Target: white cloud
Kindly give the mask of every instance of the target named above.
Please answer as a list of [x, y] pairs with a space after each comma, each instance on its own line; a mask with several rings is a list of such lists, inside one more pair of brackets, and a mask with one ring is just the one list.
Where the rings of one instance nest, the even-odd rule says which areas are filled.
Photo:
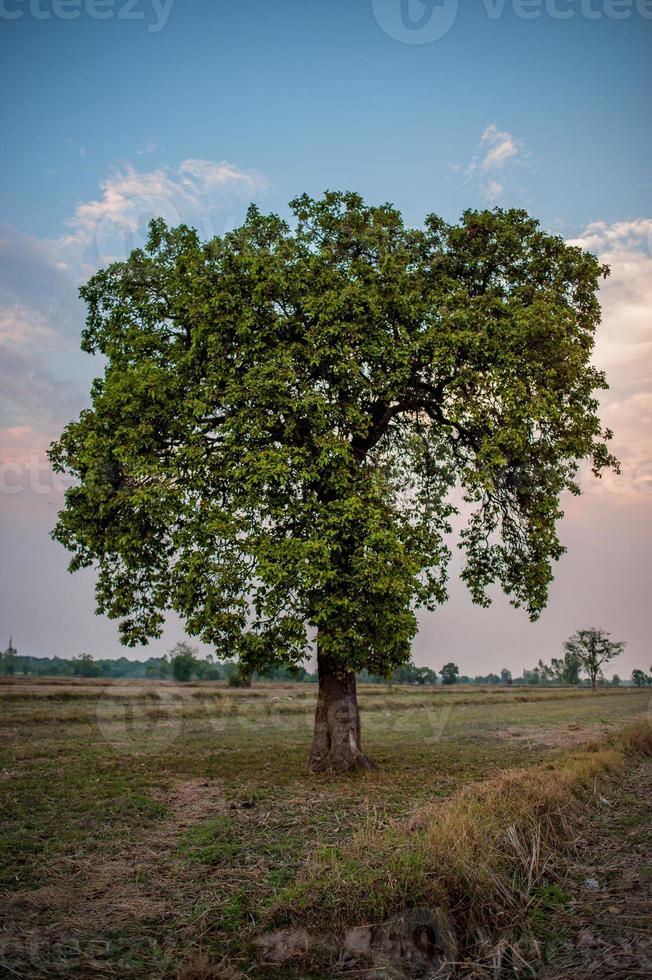
[[[475, 183], [479, 191], [488, 203], [495, 204], [501, 196], [505, 188], [504, 175], [508, 166], [521, 165], [529, 159], [530, 154], [523, 140], [506, 131], [501, 130], [492, 122], [485, 129], [481, 136], [477, 151], [465, 169], [466, 179]], [[453, 169], [459, 169], [459, 165], [453, 165]]]
[[652, 218], [640, 218], [632, 220], [616, 222], [610, 225], [602, 220], [590, 223], [578, 237], [569, 242], [595, 252], [605, 251], [611, 248], [630, 250], [643, 247], [648, 250], [648, 254], [652, 253]]
[[243, 186], [254, 192], [261, 184], [261, 178], [240, 170], [227, 162], [217, 163], [200, 159], [189, 159], [182, 162], [179, 167], [179, 173], [186, 176], [184, 183], [194, 190], [203, 185], [204, 190], [213, 187], [231, 184]]
[[597, 332], [594, 359], [596, 366], [605, 371], [611, 389], [601, 398], [604, 423], [614, 430], [613, 451], [625, 465], [623, 489], [640, 489], [652, 462], [652, 218], [640, 218], [611, 224], [600, 221], [591, 223], [580, 235], [569, 242], [596, 253], [601, 262], [610, 266], [611, 273], [600, 289], [603, 321]]
[[513, 136], [508, 131], [499, 131], [495, 124], [490, 124], [481, 136], [481, 146], [488, 146], [485, 156], [480, 162], [479, 166], [482, 171], [502, 169], [508, 160], [519, 155], [520, 150]]
[[[97, 198], [80, 203], [66, 224], [68, 232], [52, 242], [23, 236], [10, 227], [0, 226], [0, 463], [9, 464], [42, 453], [65, 422], [77, 415], [85, 403], [89, 375], [94, 369], [77, 348], [85, 309], [77, 295], [79, 280], [87, 278], [100, 265], [126, 256], [131, 249], [143, 245], [151, 217], [160, 216], [172, 224], [186, 223], [195, 226], [206, 239], [238, 220], [246, 204], [266, 187], [265, 178], [254, 172], [245, 171], [228, 162], [186, 159], [177, 166], [140, 170], [130, 165], [112, 172], [101, 184]], [[144, 150], [151, 153], [158, 147], [150, 143]]]
[[133, 248], [142, 246], [146, 238], [148, 221], [153, 217], [162, 217], [171, 224], [187, 223], [197, 227], [202, 237], [207, 238], [222, 230], [224, 223], [233, 217], [233, 212], [241, 210], [244, 201], [250, 200], [266, 188], [266, 179], [258, 173], [242, 170], [230, 163], [188, 158], [174, 168], [163, 166], [147, 171], [137, 170], [132, 165], [112, 172], [101, 184], [101, 197], [78, 204], [73, 216], [66, 223], [71, 231], [59, 239], [56, 245], [84, 277], [98, 266], [126, 257]]

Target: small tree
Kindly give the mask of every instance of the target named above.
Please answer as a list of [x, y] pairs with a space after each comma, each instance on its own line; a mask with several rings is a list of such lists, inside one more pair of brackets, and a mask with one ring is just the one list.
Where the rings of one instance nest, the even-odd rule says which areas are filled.
[[642, 687], [652, 683], [652, 672], [649, 676], [645, 671], [639, 668], [635, 668], [632, 672], [632, 680], [635, 686]]
[[541, 681], [541, 674], [538, 666], [531, 669], [523, 669], [523, 682], [529, 685], [539, 685]]
[[535, 619], [546, 604], [553, 563], [564, 553], [556, 531], [563, 491], [578, 493], [577, 461], [588, 458], [595, 474], [615, 462], [606, 449], [595, 393], [607, 383], [590, 359], [600, 314], [596, 291], [607, 269], [593, 256], [544, 231], [522, 210], [467, 211], [454, 226], [431, 213], [420, 228], [408, 228], [392, 206], [368, 207], [357, 193], [328, 192], [318, 201], [304, 195], [292, 202], [292, 223], [250, 207], [243, 226], [203, 244], [194, 230], [152, 221], [147, 246], [94, 275], [80, 291], [89, 308], [82, 349], [101, 355], [104, 374], [92, 386], [92, 403], [50, 449], [54, 468], [75, 477], [53, 535], [73, 552], [70, 571], [97, 564], [97, 610], [119, 620], [121, 639], [130, 646], [160, 635], [168, 611], [181, 615], [190, 634], [239, 656], [245, 671], [304, 661], [312, 643], [317, 651], [319, 689], [309, 767], [315, 771], [368, 765], [361, 743], [355, 674], [363, 668], [384, 676], [409, 659], [420, 606], [432, 610], [445, 600], [454, 487], [462, 486], [469, 518], [460, 540], [467, 559], [462, 574], [474, 601], [486, 606], [494, 582]]
[[13, 676], [16, 672], [17, 651], [13, 644], [12, 638], [10, 637], [8, 647], [3, 654], [0, 655], [0, 660], [2, 667], [2, 673], [7, 676]]
[[565, 642], [564, 647], [566, 653], [576, 657], [581, 665], [588, 675], [594, 691], [597, 687], [597, 680], [602, 670], [602, 666], [610, 662], [623, 652], [625, 645], [624, 641], [610, 641], [608, 632], [594, 627], [592, 628], [579, 630]]
[[577, 653], [567, 649], [562, 660], [554, 658], [552, 662], [556, 668], [561, 682], [571, 686], [578, 685], [580, 681], [580, 677], [581, 661]]
[[77, 658], [73, 658], [73, 675], [86, 678], [97, 677], [101, 675], [101, 668], [99, 664], [95, 663], [93, 656], [87, 653], [83, 653]]
[[228, 678], [228, 686], [234, 688], [250, 688], [252, 684], [252, 671], [243, 664], [238, 664]]
[[507, 685], [511, 685], [513, 680], [512, 676], [512, 672], [506, 668], [502, 668], [500, 675], [501, 683]]
[[459, 675], [459, 668], [454, 662], [449, 662], [441, 668], [442, 684], [447, 685], [455, 684]]
[[188, 644], [184, 642], [178, 642], [170, 653], [170, 663], [173, 677], [178, 682], [186, 682], [190, 681], [196, 669], [198, 662], [196, 654], [198, 652]]
[[611, 681], [612, 685], [613, 686], [617, 687], [621, 685], [621, 679], [619, 675], [615, 673], [614, 673]]

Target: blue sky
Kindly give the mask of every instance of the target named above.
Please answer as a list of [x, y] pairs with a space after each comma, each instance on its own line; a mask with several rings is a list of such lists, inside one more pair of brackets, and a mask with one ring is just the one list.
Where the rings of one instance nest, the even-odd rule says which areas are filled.
[[536, 20], [522, 20], [508, 1], [500, 18], [491, 19], [483, 2], [464, 3], [446, 36], [430, 44], [402, 44], [386, 34], [376, 21], [370, 0], [249, 0], [245, 3], [216, 0], [176, 0], [161, 31], [147, 30], [158, 23], [149, 0], [139, 0], [133, 11], [144, 20], [122, 20], [118, 15], [125, 0], [116, 0], [113, 18], [98, 21], [80, 9], [76, 20], [36, 20], [19, 0], [4, 0], [24, 16], [3, 24], [3, 73], [11, 94], [4, 107], [5, 148], [2, 211], [6, 220], [30, 234], [55, 237], [77, 202], [93, 197], [110, 166], [139, 162], [138, 147], [157, 145], [147, 164], [195, 158], [231, 161], [239, 167], [265, 172], [271, 184], [265, 203], [279, 211], [300, 190], [317, 193], [329, 186], [357, 188], [371, 199], [393, 200], [413, 223], [431, 209], [451, 218], [482, 199], [450, 166], [467, 164], [489, 122], [527, 142], [529, 163], [512, 169], [504, 202], [527, 205], [548, 224], [559, 222], [573, 230], [599, 217], [609, 222], [639, 215], [652, 190], [652, 131], [645, 113], [652, 85], [652, 21], [631, 10], [627, 20], [587, 20], [572, 0], [558, 5], [575, 11], [574, 18], [558, 20], [544, 12]]
[[[454, 590], [449, 607], [426, 619], [414, 651], [420, 663], [436, 663], [442, 644], [467, 671], [528, 663], [555, 654], [568, 631], [594, 620], [631, 640], [624, 666], [646, 662], [650, 621], [643, 583], [650, 544], [652, 288], [652, 133], [649, 104], [652, 87], [652, 0], [395, 0], [128, 0], [0, 0], [4, 145], [0, 199], [0, 536], [7, 574], [0, 592], [0, 644], [10, 628], [24, 652], [120, 654], [114, 626], [92, 616], [92, 577], [71, 580], [65, 573], [66, 555], [46, 537], [61, 498], [43, 462], [46, 444], [86, 402], [89, 379], [100, 368], [77, 350], [83, 312], [75, 290], [94, 269], [139, 242], [146, 219], [154, 212], [195, 224], [208, 236], [238, 222], [251, 199], [267, 210], [287, 213], [287, 201], [304, 190], [316, 195], [328, 188], [359, 190], [370, 202], [392, 201], [414, 225], [432, 210], [453, 221], [466, 207], [524, 206], [547, 227], [594, 250], [613, 264], [613, 275], [603, 294], [605, 320], [595, 355], [613, 382], [603, 407], [628, 470], [621, 482], [570, 504], [564, 532], [574, 547], [562, 564], [549, 611], [535, 628], [499, 600], [491, 611], [473, 610], [463, 589]], [[178, 638], [180, 627], [173, 625], [155, 653]]]

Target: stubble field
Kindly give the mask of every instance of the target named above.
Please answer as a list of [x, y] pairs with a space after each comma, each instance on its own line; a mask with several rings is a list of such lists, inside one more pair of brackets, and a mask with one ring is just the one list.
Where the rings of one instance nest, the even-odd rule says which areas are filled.
[[[348, 776], [308, 775], [305, 768], [316, 691], [311, 685], [261, 685], [236, 691], [211, 683], [56, 681], [13, 678], [0, 685], [1, 730], [0, 971], [10, 976], [288, 977], [491, 976], [528, 975], [567, 953], [580, 922], [568, 845], [579, 862], [579, 828], [604, 819], [605, 806], [622, 808], [624, 823], [604, 832], [635, 856], [629, 871], [649, 881], [644, 855], [650, 843], [647, 814], [636, 787], [649, 786], [649, 692], [629, 689], [578, 690], [361, 687], [360, 696], [365, 751], [378, 766], [373, 772]], [[628, 970], [646, 969], [645, 935], [629, 916], [641, 937], [629, 951]], [[631, 896], [615, 903], [627, 914]]]

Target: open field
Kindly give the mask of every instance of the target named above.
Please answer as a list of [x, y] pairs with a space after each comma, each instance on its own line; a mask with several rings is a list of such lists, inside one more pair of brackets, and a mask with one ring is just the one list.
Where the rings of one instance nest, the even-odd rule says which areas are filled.
[[[525, 787], [542, 812], [561, 813], [564, 795], [572, 797], [578, 786], [590, 796], [601, 779], [624, 774], [631, 761], [609, 744], [623, 725], [637, 719], [649, 732], [649, 691], [605, 688], [596, 693], [566, 689], [430, 689], [361, 687], [360, 696], [365, 750], [379, 767], [373, 772], [346, 777], [308, 775], [305, 770], [316, 690], [310, 685], [260, 685], [250, 690], [230, 690], [215, 684], [16, 679], [0, 685], [2, 826], [0, 967], [13, 976], [137, 976], [225, 977], [390, 976], [396, 973], [360, 971], [352, 954], [335, 958], [331, 949], [308, 952], [302, 961], [281, 963], [277, 948], [255, 944], [274, 929], [293, 926], [287, 942], [302, 943], [301, 927], [335, 931], [387, 918], [438, 894], [427, 850], [434, 819], [444, 840], [447, 820], [477, 806], [479, 815], [509, 806], [518, 811]], [[531, 885], [532, 930], [545, 954], [552, 886], [541, 873]], [[600, 750], [584, 751], [586, 742], [602, 739]], [[460, 790], [482, 785], [473, 799]], [[498, 775], [518, 767], [518, 778]], [[626, 832], [641, 833], [636, 820]]]

